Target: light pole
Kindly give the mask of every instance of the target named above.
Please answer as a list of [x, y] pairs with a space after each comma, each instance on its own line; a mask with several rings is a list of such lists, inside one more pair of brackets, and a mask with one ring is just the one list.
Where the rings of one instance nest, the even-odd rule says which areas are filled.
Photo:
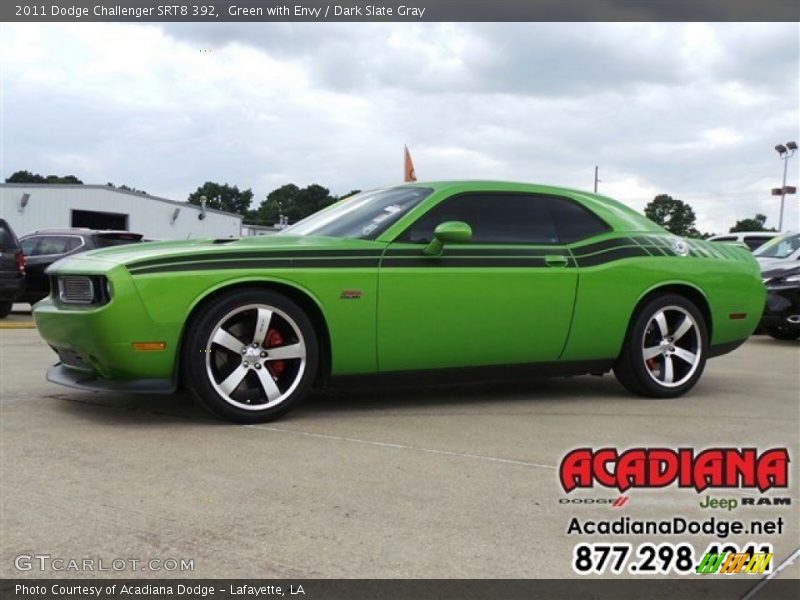
[[[798, 147], [795, 141], [785, 143], [787, 145], [779, 144], [774, 149], [779, 153], [779, 157], [784, 161], [784, 165], [782, 186], [780, 190], [781, 200], [779, 223], [778, 232], [783, 231], [783, 220], [785, 201], [785, 197], [787, 193], [786, 178], [787, 180], [788, 161], [795, 153]], [[777, 190], [773, 190], [774, 194]]]

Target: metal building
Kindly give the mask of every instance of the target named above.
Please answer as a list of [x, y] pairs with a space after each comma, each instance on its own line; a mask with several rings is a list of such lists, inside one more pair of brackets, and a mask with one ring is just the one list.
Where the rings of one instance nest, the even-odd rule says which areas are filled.
[[241, 236], [242, 219], [240, 215], [201, 207], [191, 204], [101, 185], [41, 184], [0, 183], [0, 217], [8, 221], [19, 237], [39, 229], [77, 227], [123, 230], [141, 233], [147, 238], [159, 240], [215, 237], [220, 238]]

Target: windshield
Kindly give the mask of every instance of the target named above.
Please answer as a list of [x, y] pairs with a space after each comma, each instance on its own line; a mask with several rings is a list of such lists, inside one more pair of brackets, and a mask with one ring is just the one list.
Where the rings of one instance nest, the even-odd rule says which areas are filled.
[[288, 235], [305, 236], [310, 235], [359, 239], [374, 239], [429, 195], [433, 191], [428, 188], [406, 187], [397, 187], [369, 191], [354, 195], [308, 217], [281, 231], [279, 235]]
[[773, 239], [759, 247], [754, 253], [754, 256], [765, 258], [786, 258], [800, 247], [800, 233], [796, 233], [788, 236], [783, 236]]

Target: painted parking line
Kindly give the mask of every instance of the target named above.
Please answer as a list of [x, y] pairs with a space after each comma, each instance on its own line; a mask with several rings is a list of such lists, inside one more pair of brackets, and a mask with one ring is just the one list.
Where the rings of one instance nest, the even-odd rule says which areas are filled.
[[303, 431], [255, 424], [245, 426], [251, 428], [329, 440], [369, 445], [373, 446], [448, 456], [521, 466], [532, 468], [538, 468], [552, 470], [558, 470], [557, 466], [484, 455], [480, 455], [415, 446], [349, 437]]
[[36, 327], [34, 321], [6, 321], [2, 320], [0, 323], [0, 329], [35, 329]]

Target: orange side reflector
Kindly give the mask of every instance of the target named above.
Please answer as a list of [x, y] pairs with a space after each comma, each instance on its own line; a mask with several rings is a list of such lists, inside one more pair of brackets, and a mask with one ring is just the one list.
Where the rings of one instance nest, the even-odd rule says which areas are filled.
[[747, 313], [731, 313], [728, 317], [732, 320], [741, 320], [746, 318], [747, 317]]
[[162, 351], [166, 348], [166, 342], [133, 342], [132, 346], [135, 351], [145, 352]]

